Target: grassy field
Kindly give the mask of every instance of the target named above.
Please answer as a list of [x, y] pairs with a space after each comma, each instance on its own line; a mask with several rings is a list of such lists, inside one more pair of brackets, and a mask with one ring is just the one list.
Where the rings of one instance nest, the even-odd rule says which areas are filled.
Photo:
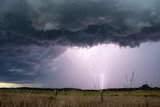
[[0, 90], [0, 107], [160, 107], [160, 91], [153, 91], [155, 90], [149, 91], [136, 90], [132, 91], [103, 91], [103, 95], [98, 91], [78, 91], [74, 90], [66, 91], [61, 90], [56, 92], [51, 90], [6, 90], [2, 89], [4, 90]]

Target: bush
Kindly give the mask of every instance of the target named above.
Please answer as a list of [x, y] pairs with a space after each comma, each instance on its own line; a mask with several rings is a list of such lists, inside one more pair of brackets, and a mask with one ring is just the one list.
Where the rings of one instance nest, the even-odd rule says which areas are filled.
[[145, 84], [141, 86], [141, 89], [148, 90], [152, 88], [147, 84]]

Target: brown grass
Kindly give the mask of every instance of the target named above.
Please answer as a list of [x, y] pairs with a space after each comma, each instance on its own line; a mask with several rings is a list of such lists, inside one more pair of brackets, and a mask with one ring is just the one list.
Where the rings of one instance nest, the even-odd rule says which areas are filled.
[[75, 91], [67, 93], [67, 94], [59, 91], [57, 96], [54, 95], [54, 92], [46, 93], [37, 93], [39, 94], [32, 92], [33, 93], [27, 92], [22, 92], [24, 93], [18, 92], [12, 92], [0, 91], [0, 107], [160, 107], [160, 92], [145, 92], [141, 91], [135, 92], [104, 92], [103, 97], [103, 102], [100, 101], [101, 97], [99, 93], [97, 92], [81, 92]]

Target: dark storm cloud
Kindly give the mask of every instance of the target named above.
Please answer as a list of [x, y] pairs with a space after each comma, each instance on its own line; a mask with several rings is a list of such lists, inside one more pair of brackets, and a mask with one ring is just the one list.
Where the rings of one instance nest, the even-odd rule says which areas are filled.
[[[160, 25], [159, 6], [157, 0], [151, 1], [147, 0], [147, 1], [142, 0], [138, 1], [128, 0], [127, 1], [123, 0], [122, 1], [118, 0], [83, 0], [77, 1], [73, 0], [69, 1], [61, 0], [60, 1], [50, 0], [45, 1], [41, 0], [32, 1], [30, 0], [23, 1], [15, 8], [13, 12], [9, 14], [10, 11], [18, 1], [19, 0], [15, 0], [14, 2], [1, 1], [1, 5], [4, 4], [1, 8], [1, 14], [5, 14], [9, 16], [1, 15], [1, 23], [0, 32], [1, 36], [0, 41], [0, 46], [9, 45], [39, 45], [43, 46], [48, 45], [54, 45], [58, 44], [65, 45], [92, 46], [101, 43], [112, 43], [117, 44], [121, 46], [128, 46], [132, 47], [139, 46], [141, 43], [151, 41], [159, 41], [160, 37], [159, 35], [160, 31]], [[8, 6], [8, 8], [5, 7]]]
[[1, 30], [0, 46], [2, 47], [13, 46], [23, 45], [24, 46], [35, 45], [39, 46], [60, 45], [66, 45], [71, 46], [69, 45], [86, 46], [90, 46], [98, 44], [102, 44], [104, 43], [108, 44], [110, 43], [117, 44], [120, 46], [126, 46], [135, 47], [140, 45], [141, 43], [146, 42], [150, 42], [159, 41], [160, 39], [160, 25], [158, 24], [148, 27], [143, 27], [141, 30], [137, 31], [126, 31], [127, 27], [122, 29], [123, 28], [116, 28], [116, 26], [107, 24], [95, 25], [90, 25], [88, 26], [84, 29], [77, 31], [72, 31], [64, 29], [45, 31], [39, 31], [35, 29], [30, 27], [26, 27], [29, 22], [22, 27], [23, 28], [15, 26], [16, 25], [15, 23], [12, 27], [11, 25], [9, 30], [8, 28]]
[[21, 46], [23, 47], [11, 47], [5, 48], [5, 47], [0, 49], [0, 81], [15, 82], [19, 83], [24, 82], [29, 83], [34, 81], [38, 78], [45, 74], [47, 72], [52, 70], [53, 65], [49, 65], [53, 60], [55, 58], [61, 54], [65, 51], [65, 48], [59, 47], [60, 46], [50, 47], [45, 47], [31, 46], [25, 47]]
[[43, 72], [51, 69], [51, 66], [49, 66], [43, 62], [56, 57], [64, 52], [66, 49], [56, 45], [67, 46], [78, 46], [82, 47], [87, 46], [91, 46], [99, 44], [117, 44], [120, 46], [125, 46], [134, 47], [138, 46], [142, 43], [147, 42], [154, 42], [160, 40], [160, 4], [159, 0], [92, 0], [37, 0], [1, 0], [0, 3], [0, 81], [18, 81], [23, 80], [30, 81], [34, 80], [36, 76], [41, 76]]

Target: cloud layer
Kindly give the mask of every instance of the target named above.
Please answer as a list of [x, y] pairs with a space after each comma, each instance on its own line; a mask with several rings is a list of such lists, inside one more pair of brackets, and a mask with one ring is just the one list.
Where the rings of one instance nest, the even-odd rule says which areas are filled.
[[0, 82], [7, 82], [26, 83], [32, 83], [38, 79], [42, 76], [49, 72], [53, 72], [55, 70], [53, 69], [55, 65], [53, 63], [58, 56], [63, 53], [66, 49], [62, 47], [58, 46], [50, 47], [45, 47], [31, 46], [25, 47], [21, 46], [23, 47], [11, 47], [0, 49]]
[[91, 46], [99, 44], [116, 44], [124, 47], [128, 46], [133, 48], [138, 46], [142, 43], [149, 42], [155, 42], [160, 40], [160, 0], [93, 0], [28, 0], [1, 0], [0, 3], [0, 81], [16, 81], [18, 82], [23, 80], [28, 82], [33, 80], [40, 76], [45, 74], [44, 71], [48, 71], [53, 69], [48, 62], [57, 57], [65, 51], [67, 46], [75, 46], [82, 47]]
[[[80, 1], [70, 0], [71, 1], [61, 0], [58, 1], [54, 0], [48, 0], [44, 2], [43, 0], [38, 0], [34, 1], [28, 0], [19, 2], [16, 0], [12, 2], [6, 0], [4, 1], [2, 0], [1, 3], [1, 16], [0, 31], [1, 37], [0, 41], [0, 46], [9, 45], [45, 45], [51, 44], [54, 45], [58, 44], [65, 45], [69, 45], [88, 46], [95, 45], [101, 43], [105, 43], [107, 44], [112, 43], [117, 44], [121, 46], [128, 46], [132, 47], [139, 46], [141, 43], [151, 41], [159, 41], [160, 37], [160, 8], [158, 0], [153, 0], [152, 2], [149, 0], [146, 1], [142, 0], [91, 0], [78, 0]], [[16, 5], [17, 2], [20, 3]]]

